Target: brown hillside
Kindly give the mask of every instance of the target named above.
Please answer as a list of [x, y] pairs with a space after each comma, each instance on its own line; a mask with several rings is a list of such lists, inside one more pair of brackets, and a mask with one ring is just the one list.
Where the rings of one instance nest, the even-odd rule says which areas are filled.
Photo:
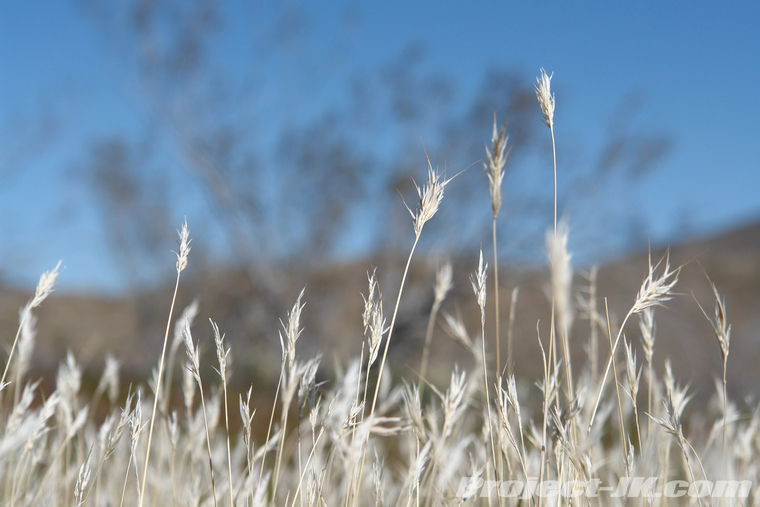
[[[194, 328], [194, 338], [210, 343], [211, 332], [207, 318], [212, 317], [228, 335], [239, 385], [276, 379], [279, 363], [278, 318], [284, 318], [301, 287], [307, 286], [302, 324], [306, 329], [298, 346], [303, 357], [321, 351], [328, 369], [361, 352], [361, 293], [366, 292], [366, 270], [377, 265], [386, 314], [389, 322], [403, 265], [400, 259], [385, 259], [310, 269], [282, 269], [277, 272], [278, 290], [262, 291], [245, 273], [201, 267], [206, 277], [190, 276], [184, 282], [178, 300], [179, 311], [198, 294], [201, 310]], [[655, 359], [657, 370], [662, 370], [665, 357], [671, 357], [676, 374], [705, 394], [712, 394], [712, 378], [721, 372], [720, 350], [710, 327], [694, 301], [692, 292], [711, 315], [715, 304], [700, 263], [726, 298], [729, 322], [733, 325], [728, 378], [729, 392], [735, 396], [746, 396], [760, 387], [760, 342], [756, 333], [760, 325], [760, 223], [717, 236], [672, 247], [671, 265], [685, 264], [676, 290], [682, 294], [656, 312], [657, 332]], [[123, 300], [56, 293], [37, 310], [39, 321], [34, 367], [39, 373], [52, 371], [67, 349], [72, 349], [93, 377], [97, 377], [106, 351], [121, 359], [128, 377], [142, 375], [157, 362], [171, 294], [168, 287]], [[506, 356], [506, 329], [511, 288], [520, 286], [514, 341], [514, 369], [517, 374], [538, 378], [541, 362], [536, 337], [537, 321], [543, 339], [548, 338], [549, 307], [544, 291], [546, 272], [501, 268], [502, 351]], [[432, 294], [434, 264], [414, 263], [403, 298], [389, 357], [391, 369], [404, 374], [417, 373]], [[619, 322], [632, 303], [648, 267], [646, 251], [602, 267], [599, 273], [598, 304], [603, 312], [605, 295], [615, 322]], [[442, 308], [450, 313], [461, 312], [473, 338], [479, 334], [479, 319], [468, 277], [477, 259], [460, 259], [455, 265], [455, 287]], [[446, 381], [454, 362], [469, 368], [473, 359], [436, 325], [429, 377], [434, 381]], [[7, 289], [0, 292], [0, 330], [4, 344], [10, 344], [18, 318], [18, 309], [29, 295]], [[576, 318], [570, 340], [574, 365], [586, 364], [584, 348], [588, 341], [588, 323]], [[637, 318], [626, 327], [626, 336], [640, 348]], [[486, 326], [488, 352], [493, 352], [493, 315], [489, 313]], [[609, 358], [609, 344], [603, 335], [600, 340], [600, 362]], [[579, 290], [586, 281], [576, 273], [574, 289]], [[651, 252], [655, 261], [665, 253], [660, 250]], [[494, 292], [490, 291], [488, 305], [492, 308]]]

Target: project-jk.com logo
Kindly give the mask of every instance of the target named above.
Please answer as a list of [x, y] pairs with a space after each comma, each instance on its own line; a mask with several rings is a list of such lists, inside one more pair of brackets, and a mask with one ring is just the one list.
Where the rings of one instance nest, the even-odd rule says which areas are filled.
[[681, 497], [702, 498], [706, 497], [719, 498], [747, 498], [752, 490], [752, 482], [731, 480], [705, 481], [690, 482], [683, 480], [674, 480], [658, 485], [658, 477], [636, 477], [620, 478], [616, 484], [605, 484], [599, 479], [584, 481], [575, 480], [567, 481], [546, 480], [539, 482], [538, 478], [531, 478], [526, 481], [517, 480], [497, 481], [486, 480], [477, 476], [461, 478], [456, 495], [459, 499], [465, 500], [475, 497], [487, 497], [491, 496], [519, 498], [526, 499], [540, 497], [544, 498], [561, 496], [567, 498], [586, 497], [593, 498], [606, 495], [612, 498], [677, 498]]

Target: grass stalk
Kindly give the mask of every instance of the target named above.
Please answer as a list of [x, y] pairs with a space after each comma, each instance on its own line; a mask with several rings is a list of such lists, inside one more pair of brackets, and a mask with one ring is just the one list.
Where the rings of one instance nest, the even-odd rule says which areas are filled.
[[[540, 330], [539, 326], [540, 322], [537, 322], [536, 329], [538, 343], [541, 351], [541, 355], [543, 363], [543, 378], [542, 427], [540, 453], [539, 480], [539, 484], [543, 482], [546, 464], [546, 441], [548, 421], [548, 412], [551, 401], [550, 382], [550, 362], [551, 358], [547, 356], [540, 338]], [[538, 495], [538, 507], [542, 507], [543, 495]]]
[[199, 387], [201, 403], [201, 408], [203, 412], [205, 436], [206, 440], [207, 448], [208, 463], [210, 472], [210, 477], [212, 489], [212, 494], [214, 506], [218, 507], [216, 494], [214, 472], [211, 454], [211, 446], [208, 422], [206, 406], [205, 401], [205, 397], [203, 391], [202, 384], [199, 380]]
[[180, 278], [181, 271], [178, 270], [171, 304], [165, 332], [165, 336], [159, 366], [158, 376], [156, 378], [153, 408], [149, 426], [146, 455], [143, 471], [140, 489], [140, 498], [138, 506], [142, 507], [147, 479], [148, 470], [154, 426], [160, 395], [161, 381], [163, 374], [164, 361], [172, 319]]
[[618, 406], [619, 417], [621, 437], [621, 442], [623, 455], [626, 467], [627, 470], [629, 466], [628, 459], [628, 453], [626, 447], [626, 439], [622, 405], [619, 389], [619, 387], [616, 364], [614, 360], [614, 346], [612, 342], [609, 312], [607, 298], [605, 298], [605, 309], [610, 347], [611, 351], [613, 375], [613, 378], [616, 391], [616, 395]]
[[495, 337], [496, 359], [496, 366], [495, 371], [497, 375], [501, 370], [500, 339], [500, 315], [499, 292], [498, 256], [497, 247], [496, 215], [495, 217], [494, 215], [492, 223], [493, 259], [494, 257], [494, 277], [495, 321]]

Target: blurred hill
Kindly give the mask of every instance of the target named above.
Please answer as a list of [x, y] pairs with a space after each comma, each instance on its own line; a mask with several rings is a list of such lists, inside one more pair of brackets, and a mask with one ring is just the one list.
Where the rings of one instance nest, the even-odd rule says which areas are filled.
[[[258, 290], [243, 271], [191, 265], [182, 281], [175, 316], [197, 296], [201, 307], [193, 329], [194, 338], [207, 346], [203, 358], [209, 370], [216, 360], [211, 348], [212, 337], [208, 318], [213, 318], [227, 335], [233, 351], [233, 387], [246, 388], [252, 382], [259, 385], [276, 382], [280, 359], [279, 318], [284, 319], [302, 287], [306, 287], [302, 324], [305, 330], [298, 344], [301, 357], [323, 352], [323, 368], [339, 367], [362, 351], [362, 294], [367, 292], [366, 270], [376, 266], [389, 322], [405, 259], [377, 258], [345, 264], [303, 268], [296, 266], [280, 267], [270, 273], [277, 280], [278, 294]], [[691, 293], [711, 315], [715, 303], [701, 264], [725, 298], [733, 336], [728, 364], [728, 387], [730, 396], [741, 399], [760, 386], [760, 371], [755, 367], [760, 358], [760, 223], [672, 247], [670, 253], [671, 266], [684, 265], [676, 290], [681, 294], [656, 312], [655, 368], [661, 372], [666, 356], [672, 359], [675, 375], [705, 395], [713, 395], [713, 377], [720, 375], [722, 364], [718, 344]], [[51, 374], [70, 348], [85, 367], [85, 376], [97, 381], [107, 352], [122, 361], [125, 380], [145, 376], [157, 363], [174, 285], [167, 285], [120, 299], [56, 293], [37, 310], [38, 332], [32, 366], [34, 375]], [[536, 323], [540, 320], [541, 338], [548, 338], [549, 306], [545, 293], [547, 271], [501, 266], [502, 355], [506, 356], [506, 327], [512, 287], [519, 287], [514, 333], [514, 373], [534, 379], [540, 375], [540, 353], [536, 338]], [[419, 367], [437, 263], [418, 257], [411, 269], [389, 355], [391, 370], [408, 376], [416, 374]], [[647, 270], [647, 255], [645, 251], [599, 268], [597, 304], [603, 314], [605, 296], [615, 323], [620, 321], [632, 304]], [[476, 263], [475, 251], [470, 258], [454, 259], [455, 284], [441, 311], [461, 314], [473, 339], [479, 334], [479, 317], [468, 278]], [[453, 362], [469, 369], [473, 358], [444, 332], [439, 320], [434, 333], [429, 376], [433, 382], [447, 382]], [[5, 348], [11, 342], [18, 320], [18, 311], [30, 294], [6, 287], [0, 289], [0, 331]], [[579, 365], [587, 363], [584, 350], [589, 334], [589, 323], [577, 317], [570, 337], [575, 374]], [[489, 351], [493, 353], [493, 291], [489, 293], [486, 329]], [[626, 335], [639, 349], [640, 364], [643, 360], [636, 318], [626, 327]], [[609, 346], [605, 336], [600, 336], [599, 350], [600, 364], [609, 357]], [[574, 291], [582, 290], [588, 282], [577, 272], [574, 279]], [[665, 253], [661, 248], [651, 253], [654, 262]]]

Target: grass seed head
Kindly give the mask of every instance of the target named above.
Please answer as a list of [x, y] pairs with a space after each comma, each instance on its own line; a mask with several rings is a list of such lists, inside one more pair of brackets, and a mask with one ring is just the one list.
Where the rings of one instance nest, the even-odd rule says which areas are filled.
[[434, 297], [435, 301], [438, 306], [442, 303], [446, 296], [453, 286], [453, 269], [450, 261], [447, 261], [440, 265], [436, 273], [436, 281], [434, 291]]
[[86, 460], [80, 467], [74, 493], [76, 505], [78, 507], [82, 506], [84, 503], [84, 493], [90, 479], [91, 471], [89, 466], [91, 455], [89, 453]]
[[443, 396], [438, 393], [441, 398], [443, 409], [444, 423], [442, 433], [442, 438], [447, 438], [452, 432], [456, 423], [460, 417], [467, 390], [466, 371], [460, 372], [456, 365], [451, 375], [451, 379], [449, 388]]
[[36, 390], [40, 383], [40, 380], [30, 384], [26, 384], [18, 403], [14, 406], [13, 410], [7, 420], [7, 424], [5, 429], [6, 433], [12, 433], [17, 427], [26, 414], [34, 399]]
[[377, 289], [376, 273], [376, 269], [374, 269], [371, 275], [367, 271], [368, 285], [369, 287], [367, 296], [361, 295], [364, 301], [363, 322], [365, 335], [367, 332], [371, 321], [374, 308], [375, 298], [375, 293]]
[[496, 218], [500, 209], [502, 198], [502, 192], [501, 188], [503, 179], [505, 174], [504, 168], [509, 152], [506, 148], [508, 137], [506, 130], [508, 119], [499, 131], [497, 128], [496, 116], [494, 114], [494, 119], [492, 137], [492, 146], [490, 150], [486, 145], [488, 163], [483, 163], [489, 182], [489, 187], [492, 204], [493, 217]]
[[[657, 264], [653, 266], [650, 258], [649, 265], [649, 271], [647, 276], [641, 286], [634, 305], [632, 309], [632, 314], [638, 314], [649, 308], [657, 306], [662, 306], [672, 298], [672, 291], [678, 280], [681, 268], [671, 271], [669, 263], [669, 251]], [[660, 275], [655, 274], [661, 263], [664, 266]]]
[[132, 402], [133, 394], [130, 393], [126, 399], [125, 406], [121, 411], [120, 417], [115, 429], [109, 428], [108, 432], [107, 445], [104, 452], [103, 461], [107, 460], [112, 455], [126, 428], [128, 428], [131, 414], [129, 408]]
[[673, 390], [667, 388], [667, 396], [663, 403], [665, 411], [665, 417], [657, 417], [647, 414], [652, 420], [663, 428], [666, 433], [674, 437], [682, 450], [685, 450], [685, 441], [681, 419], [682, 413], [686, 405], [690, 400], [692, 396], [686, 396], [687, 388], [681, 389], [677, 387]]
[[424, 440], [426, 432], [420, 397], [419, 387], [416, 383], [410, 386], [406, 384], [403, 396], [406, 417], [418, 438]]
[[544, 123], [551, 129], [553, 129], [553, 121], [555, 105], [555, 96], [551, 92], [550, 83], [553, 75], [547, 75], [546, 71], [541, 67], [541, 75], [537, 79], [537, 83], [535, 86], [535, 91], [543, 116]]
[[135, 406], [131, 414], [128, 425], [130, 430], [131, 442], [131, 449], [134, 454], [136, 451], [141, 433], [144, 428], [142, 424], [142, 399], [141, 392], [138, 390]]
[[66, 360], [60, 364], [56, 379], [56, 389], [61, 392], [66, 402], [73, 408], [75, 404], [76, 399], [81, 387], [82, 372], [81, 368], [77, 363], [73, 354], [70, 349], [67, 353]]
[[506, 392], [507, 400], [512, 407], [515, 412], [518, 419], [519, 420], [521, 416], [521, 412], [516, 386], [514, 374], [510, 374], [507, 379], [507, 388]]
[[225, 348], [224, 343], [225, 335], [220, 333], [218, 326], [213, 320], [209, 319], [213, 330], [219, 368], [218, 373], [225, 383], [227, 378], [228, 357], [231, 349]]
[[383, 335], [389, 330], [385, 325], [386, 321], [383, 315], [382, 295], [377, 287], [376, 274], [373, 270], [372, 276], [368, 274], [369, 289], [368, 296], [362, 296], [364, 300], [364, 310], [363, 314], [364, 332], [367, 337], [369, 350], [369, 367], [377, 360]]
[[321, 353], [306, 362], [303, 368], [303, 373], [300, 378], [299, 382], [298, 397], [299, 407], [301, 410], [306, 409], [307, 403], [311, 410], [316, 404], [316, 397], [318, 384], [316, 380], [316, 376], [318, 371], [321, 360]]
[[36, 308], [53, 292], [55, 284], [60, 273], [61, 260], [52, 270], [45, 271], [41, 276], [36, 289], [35, 294], [29, 304], [29, 308]]
[[189, 253], [191, 249], [190, 244], [192, 240], [189, 237], [188, 227], [186, 218], [181, 228], [181, 230], [177, 231], [178, 235], [177, 241], [179, 246], [179, 252], [174, 252], [177, 256], [177, 261], [176, 266], [178, 274], [185, 269], [187, 265]]
[[486, 300], [486, 293], [487, 263], [484, 263], [483, 258], [482, 250], [480, 250], [479, 257], [479, 262], [477, 271], [470, 276], [470, 280], [482, 315], [485, 310]]
[[710, 282], [716, 302], [715, 305], [715, 318], [710, 318], [705, 314], [713, 328], [715, 334], [721, 350], [724, 363], [726, 361], [729, 353], [731, 326], [727, 323], [725, 298], [721, 298], [714, 283]]
[[252, 421], [256, 411], [256, 409], [251, 410], [250, 406], [250, 402], [252, 391], [252, 386], [251, 386], [244, 401], [241, 393], [239, 396], [239, 404], [240, 414], [244, 429], [244, 442], [248, 448], [251, 444]]
[[416, 237], [419, 237], [424, 226], [435, 214], [438, 210], [444, 194], [444, 189], [453, 178], [446, 179], [445, 174], [433, 169], [431, 161], [428, 156], [427, 160], [428, 166], [428, 175], [427, 182], [421, 187], [414, 182], [419, 198], [419, 203], [417, 212], [415, 213], [405, 204], [413, 220], [413, 225]]
[[443, 312], [442, 315], [444, 319], [443, 326], [444, 331], [453, 339], [459, 343], [470, 352], [475, 353], [476, 349], [473, 341], [470, 337], [461, 316], [454, 317], [454, 316], [447, 312]]
[[186, 348], [187, 360], [188, 358], [187, 367], [189, 369], [196, 381], [200, 381], [199, 360], [199, 355], [198, 346], [194, 346], [189, 321], [186, 320], [183, 324], [183, 337]]
[[288, 314], [288, 324], [281, 322], [285, 332], [285, 340], [280, 336], [281, 343], [283, 347], [283, 355], [287, 360], [288, 365], [291, 369], [295, 366], [296, 352], [296, 342], [300, 336], [303, 330], [300, 326], [301, 313], [304, 306], [301, 302], [305, 291], [304, 287], [299, 294], [292, 308]]
[[651, 363], [653, 358], [654, 347], [656, 336], [656, 329], [654, 321], [654, 308], [650, 307], [639, 314], [640, 319], [639, 326], [642, 337], [642, 344], [647, 363]]
[[630, 397], [635, 405], [639, 387], [642, 370], [640, 367], [637, 372], [637, 360], [635, 350], [634, 352], [631, 345], [624, 337], [624, 341], [626, 356], [626, 369], [628, 385], [627, 393]]

